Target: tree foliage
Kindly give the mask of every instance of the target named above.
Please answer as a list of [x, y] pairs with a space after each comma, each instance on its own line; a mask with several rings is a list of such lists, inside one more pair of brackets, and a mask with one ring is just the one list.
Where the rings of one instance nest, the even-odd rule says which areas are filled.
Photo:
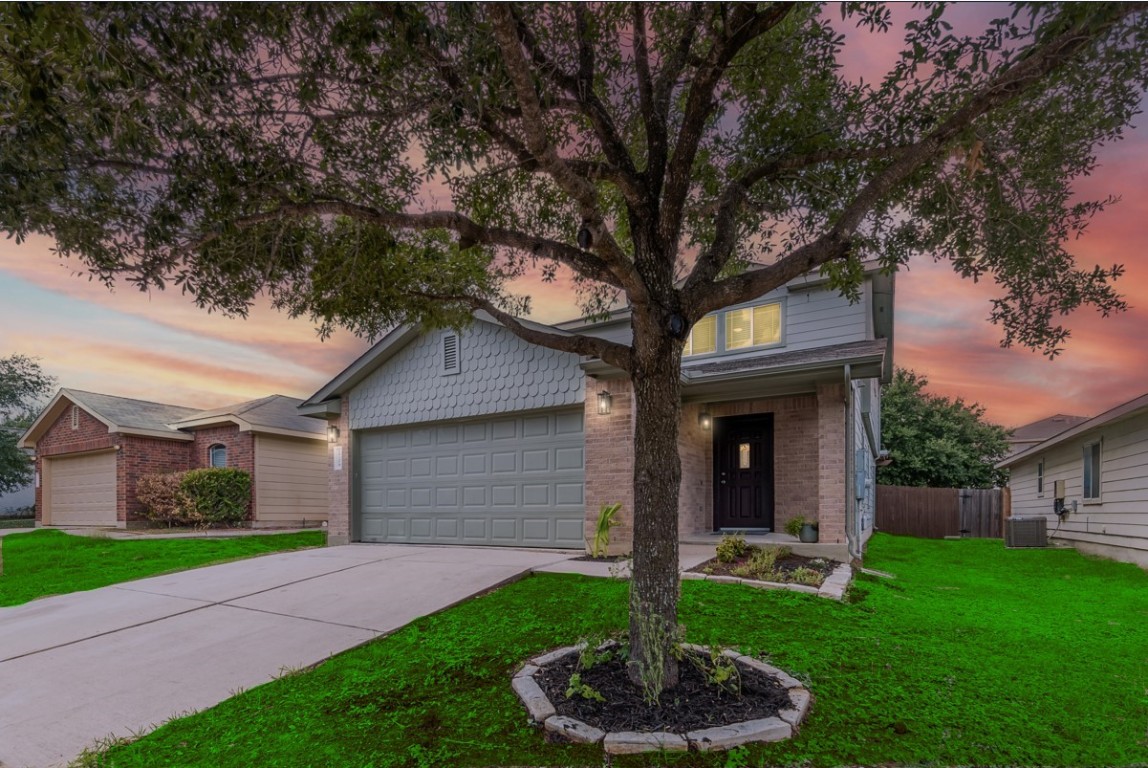
[[[818, 268], [837, 289], [856, 297], [866, 259], [892, 271], [918, 253], [948, 260], [961, 276], [994, 279], [1003, 290], [992, 311], [1005, 339], [1055, 352], [1067, 336], [1062, 316], [1084, 304], [1108, 313], [1124, 306], [1110, 284], [1122, 268], [1078, 266], [1065, 246], [1108, 201], [1076, 201], [1071, 182], [1094, 169], [1096, 147], [1119, 138], [1135, 113], [1146, 81], [1147, 21], [1135, 4], [1019, 5], [974, 32], [955, 30], [945, 5], [925, 5], [906, 26], [902, 54], [876, 83], [848, 78], [839, 65], [847, 40], [819, 5], [782, 3], [568, 4], [14, 4], [0, 7], [0, 223], [18, 238], [44, 232], [106, 282], [124, 278], [148, 289], [176, 285], [209, 309], [242, 314], [259, 293], [286, 310], [370, 336], [401, 322], [462, 326], [480, 309], [529, 342], [600, 359], [630, 375], [636, 396], [633, 602], [634, 659], [665, 658], [668, 685], [677, 677], [671, 653], [646, 654], [641, 636], [676, 637], [679, 375], [683, 339], [697, 319], [724, 306], [752, 299]], [[583, 311], [594, 315], [621, 301], [632, 308], [630, 344], [523, 323], [532, 283], [572, 276]], [[839, 23], [862, 37], [890, 33], [892, 12], [881, 4], [845, 3]]]
[[990, 488], [1007, 484], [1007, 472], [994, 466], [1008, 451], [1007, 430], [984, 419], [985, 409], [976, 403], [966, 404], [961, 398], [953, 399], [927, 393], [928, 378], [913, 371], [898, 368], [890, 385], [882, 390], [881, 417], [882, 439], [891, 452], [892, 464], [878, 468], [877, 480], [880, 484], [950, 488]]
[[53, 387], [56, 380], [44, 373], [36, 360], [19, 354], [0, 358], [0, 495], [20, 489], [32, 481], [32, 463], [27, 454], [17, 446], [19, 439], [33, 421], [39, 408]]

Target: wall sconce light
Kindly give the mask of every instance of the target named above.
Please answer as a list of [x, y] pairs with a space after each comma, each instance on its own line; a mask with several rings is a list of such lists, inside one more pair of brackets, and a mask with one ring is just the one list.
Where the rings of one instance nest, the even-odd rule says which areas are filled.
[[704, 410], [698, 413], [698, 421], [700, 428], [704, 431], [710, 431], [712, 428], [713, 420], [711, 414]]
[[601, 391], [598, 395], [598, 413], [601, 415], [606, 415], [611, 412], [612, 402], [612, 395], [607, 391]]
[[332, 424], [328, 426], [327, 432], [327, 436], [329, 443], [334, 443], [338, 442], [340, 433], [338, 426]]

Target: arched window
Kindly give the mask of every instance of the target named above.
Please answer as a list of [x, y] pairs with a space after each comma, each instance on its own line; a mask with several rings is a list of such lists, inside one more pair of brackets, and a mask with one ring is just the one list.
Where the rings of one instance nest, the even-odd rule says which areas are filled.
[[209, 463], [211, 468], [219, 468], [227, 466], [227, 449], [225, 445], [219, 444], [214, 444], [209, 449]]

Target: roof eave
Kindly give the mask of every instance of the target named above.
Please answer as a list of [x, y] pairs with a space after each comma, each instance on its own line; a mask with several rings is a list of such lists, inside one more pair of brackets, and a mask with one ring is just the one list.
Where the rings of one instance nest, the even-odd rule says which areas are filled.
[[1008, 468], [1057, 446], [1104, 426], [1148, 413], [1148, 393], [1111, 409], [1091, 419], [997, 462], [996, 467], [1002, 469]]

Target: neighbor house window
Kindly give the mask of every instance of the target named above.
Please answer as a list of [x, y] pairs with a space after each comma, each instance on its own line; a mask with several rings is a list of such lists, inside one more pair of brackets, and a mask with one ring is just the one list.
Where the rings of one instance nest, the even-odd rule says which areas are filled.
[[731, 310], [725, 314], [725, 346], [727, 350], [780, 343], [781, 337], [781, 303], [772, 303], [753, 307]]
[[717, 317], [712, 315], [704, 317], [695, 324], [687, 340], [683, 350], [683, 355], [687, 356], [716, 352], [717, 332]]
[[212, 468], [222, 468], [227, 466], [227, 447], [221, 444], [216, 444], [209, 447], [209, 463]]
[[1083, 496], [1085, 500], [1099, 500], [1101, 495], [1101, 444], [1099, 441], [1083, 445]]
[[1037, 478], [1036, 476], [1037, 492], [1038, 496], [1044, 496], [1044, 484], [1045, 464], [1043, 459], [1037, 465], [1036, 470]]

